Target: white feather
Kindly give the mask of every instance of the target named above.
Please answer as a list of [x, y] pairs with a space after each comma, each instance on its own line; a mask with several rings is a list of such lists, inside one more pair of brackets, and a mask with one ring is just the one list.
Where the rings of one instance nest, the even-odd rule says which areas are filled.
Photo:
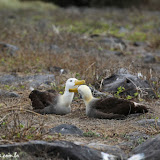
[[116, 160], [118, 158], [116, 156], [108, 154], [108, 153], [101, 152], [101, 153], [103, 160]]
[[35, 89], [31, 86], [29, 89], [32, 91]]
[[139, 153], [141, 154], [136, 154], [129, 158], [128, 160], [143, 160], [145, 157], [144, 153]]

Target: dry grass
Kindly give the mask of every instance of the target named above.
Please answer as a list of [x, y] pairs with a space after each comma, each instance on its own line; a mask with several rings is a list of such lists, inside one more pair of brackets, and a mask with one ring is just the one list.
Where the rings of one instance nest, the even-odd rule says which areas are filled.
[[[123, 10], [109, 9], [105, 11], [90, 9], [81, 12], [76, 9], [50, 9], [38, 10], [34, 8], [18, 6], [6, 11], [5, 5], [0, 10], [0, 12], [4, 16], [0, 16], [0, 29], [1, 41], [15, 45], [19, 47], [16, 55], [12, 57], [8, 56], [4, 53], [0, 54], [0, 72], [7, 73], [15, 72], [22, 75], [27, 74], [44, 73], [49, 72], [56, 75], [56, 80], [57, 90], [61, 90], [65, 80], [70, 77], [76, 77], [80, 79], [85, 79], [87, 84], [93, 84], [98, 90], [100, 87], [101, 80], [115, 72], [119, 68], [123, 67], [127, 69], [132, 73], [141, 72], [151, 82], [152, 77], [159, 79], [159, 72], [149, 69], [154, 66], [141, 63], [142, 54], [139, 48], [134, 47], [123, 50], [125, 57], [111, 56], [107, 56], [105, 53], [106, 50], [120, 50], [120, 48], [112, 48], [104, 43], [99, 43], [99, 38], [107, 36], [116, 36], [131, 40], [131, 42], [142, 40], [151, 45], [147, 49], [148, 53], [158, 49], [159, 39], [157, 35], [156, 27], [159, 21], [159, 15], [145, 11], [140, 12], [135, 10], [131, 13], [127, 10]], [[23, 141], [27, 141], [32, 139], [49, 140], [60, 139], [72, 141], [80, 141], [85, 143], [96, 142], [107, 144], [114, 145], [127, 141], [125, 135], [132, 132], [137, 131], [153, 136], [160, 132], [160, 128], [149, 126], [145, 128], [141, 126], [135, 125], [136, 120], [151, 118], [155, 119], [160, 116], [159, 100], [145, 100], [142, 102], [152, 108], [153, 112], [140, 116], [134, 117], [130, 117], [125, 120], [102, 120], [87, 118], [85, 114], [85, 108], [82, 101], [75, 99], [72, 105], [72, 112], [66, 116], [50, 115], [42, 116], [33, 112], [28, 96], [30, 92], [27, 88], [16, 88], [15, 91], [21, 94], [20, 98], [11, 99], [1, 98], [0, 107], [0, 143], [10, 143]], [[92, 137], [87, 137], [52, 135], [48, 134], [49, 129], [62, 123], [73, 124], [89, 134], [92, 130]], [[57, 66], [68, 70], [68, 73], [60, 76], [59, 74], [49, 71], [52, 66]], [[118, 33], [120, 25], [125, 27], [130, 31], [123, 34]], [[58, 46], [60, 50], [50, 49], [51, 44]], [[98, 34], [100, 36], [96, 39], [89, 37], [94, 34]], [[159, 80], [157, 80], [156, 87], [159, 88]], [[130, 150], [125, 148], [126, 152]]]
[[[72, 111], [70, 114], [62, 116], [58, 115], [40, 115], [32, 111], [30, 102], [28, 98], [28, 92], [24, 92], [22, 98], [18, 99], [1, 99], [1, 108], [0, 112], [1, 112], [0, 120], [1, 130], [0, 134], [1, 136], [0, 140], [1, 144], [4, 143], [9, 143], [26, 141], [33, 140], [48, 140], [46, 141], [55, 140], [67, 140], [73, 142], [82, 142], [83, 144], [94, 143], [100, 143], [110, 145], [117, 145], [130, 140], [125, 136], [128, 134], [134, 132], [139, 132], [147, 134], [153, 136], [160, 133], [160, 128], [156, 124], [153, 126], [148, 125], [147, 127], [140, 126], [136, 124], [136, 121], [142, 119], [155, 118], [160, 115], [159, 110], [158, 102], [147, 103], [147, 105], [152, 105], [154, 112], [139, 116], [129, 117], [125, 120], [111, 120], [95, 119], [86, 117], [85, 112], [85, 107], [82, 100], [74, 100], [72, 107]], [[58, 134], [51, 134], [47, 131], [51, 128], [61, 124], [71, 124], [75, 125], [84, 131], [86, 136], [82, 137], [69, 135], [65, 136]], [[132, 148], [121, 146], [122, 149], [127, 153], [134, 147], [141, 143], [141, 140], [133, 145]]]

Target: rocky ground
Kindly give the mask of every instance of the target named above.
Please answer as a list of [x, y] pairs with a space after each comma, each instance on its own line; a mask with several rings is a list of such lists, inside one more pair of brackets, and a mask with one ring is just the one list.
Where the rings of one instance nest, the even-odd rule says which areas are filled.
[[[159, 20], [160, 12], [138, 10], [134, 8], [121, 10], [113, 8], [99, 9], [77, 8], [72, 7], [65, 9], [56, 7], [49, 4], [43, 4], [38, 2], [21, 4], [16, 1], [15, 5], [8, 4], [3, 1], [0, 4], [0, 94], [0, 144], [12, 144], [15, 142], [27, 142], [31, 140], [57, 141], [65, 140], [80, 145], [85, 146], [117, 156], [121, 159], [126, 159], [132, 152], [137, 154], [135, 147], [143, 145], [145, 141], [154, 137], [160, 133], [160, 123], [159, 118], [160, 114], [159, 87], [160, 59], [160, 18]], [[87, 84], [94, 87], [98, 90], [110, 95], [130, 99], [143, 104], [150, 108], [149, 113], [141, 115], [130, 115], [124, 120], [107, 120], [88, 118], [85, 114], [85, 106], [77, 93], [72, 104], [72, 113], [63, 116], [55, 115], [41, 115], [33, 112], [30, 100], [28, 97], [33, 88], [41, 90], [51, 89], [55, 89], [61, 94], [64, 90], [64, 82], [71, 77], [75, 77], [79, 79], [85, 79]], [[108, 93], [105, 84], [106, 79], [120, 70], [125, 70], [125, 81], [122, 75], [123, 82], [117, 82], [121, 87], [125, 83], [125, 90], [128, 85], [126, 75], [133, 75], [134, 93], [126, 91], [123, 95], [121, 90], [117, 88], [117, 91], [113, 90]], [[62, 124], [73, 124], [81, 130], [80, 135], [57, 133], [51, 133], [50, 129]], [[143, 87], [146, 82], [152, 92], [148, 92]], [[0, 146], [0, 151], [6, 152]], [[135, 80], [135, 76], [140, 80]], [[113, 86], [115, 83], [110, 82]], [[46, 141], [45, 145], [49, 145]]]

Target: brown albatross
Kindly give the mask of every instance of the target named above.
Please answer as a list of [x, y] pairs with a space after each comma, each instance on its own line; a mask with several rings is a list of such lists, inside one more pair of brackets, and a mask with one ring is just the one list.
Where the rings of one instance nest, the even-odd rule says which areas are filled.
[[114, 97], [106, 98], [101, 98], [103, 99], [93, 97], [93, 96], [89, 87], [85, 85], [82, 85], [77, 88], [73, 89], [70, 89], [71, 92], [79, 92], [82, 97], [84, 101], [86, 108], [86, 115], [89, 117], [99, 118], [106, 119], [122, 119], [126, 117], [127, 115], [137, 113], [144, 113], [148, 112], [148, 110], [145, 106], [138, 103], [123, 99], [119, 99]]
[[79, 84], [80, 85], [85, 83], [85, 81], [83, 80], [78, 80], [75, 78], [71, 78], [66, 81], [65, 90], [63, 95], [59, 95], [55, 90], [50, 90], [43, 92], [36, 90], [34, 90], [30, 93], [29, 98], [31, 99], [32, 105], [34, 111], [39, 113], [42, 114], [57, 114], [62, 115], [67, 114], [71, 112], [71, 108], [70, 105], [73, 99], [74, 95], [74, 93], [69, 91], [69, 89], [77, 88]]

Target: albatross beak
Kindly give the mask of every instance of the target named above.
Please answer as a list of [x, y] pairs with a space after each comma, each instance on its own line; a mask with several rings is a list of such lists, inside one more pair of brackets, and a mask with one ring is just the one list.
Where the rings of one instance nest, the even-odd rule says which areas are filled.
[[72, 88], [74, 89], [69, 89], [69, 93], [70, 92], [78, 93], [78, 88]]
[[85, 84], [85, 80], [76, 80], [75, 83], [75, 85], [80, 85]]

